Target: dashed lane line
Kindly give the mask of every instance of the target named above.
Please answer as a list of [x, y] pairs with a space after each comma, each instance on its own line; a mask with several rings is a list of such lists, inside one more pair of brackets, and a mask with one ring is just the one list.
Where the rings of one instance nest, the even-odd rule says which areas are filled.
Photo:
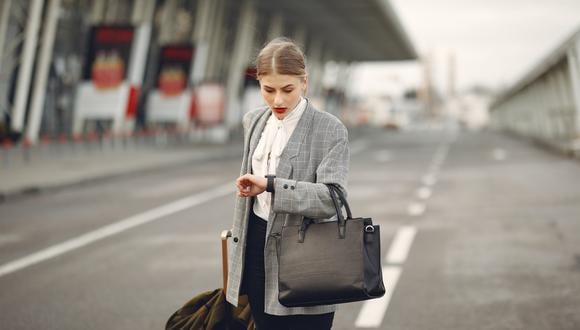
[[360, 328], [377, 328], [381, 325], [393, 293], [401, 274], [401, 267], [397, 266], [384, 266], [382, 269], [386, 292], [384, 296], [380, 298], [365, 301], [361, 310], [355, 322], [355, 327]]
[[425, 204], [416, 202], [413, 202], [408, 205], [408, 209], [407, 210], [409, 215], [414, 217], [422, 215], [425, 212], [426, 208]]
[[431, 197], [432, 193], [431, 189], [428, 187], [421, 187], [421, 188], [417, 190], [417, 197], [419, 197], [421, 199], [428, 199]]
[[493, 159], [497, 161], [504, 161], [507, 157], [507, 153], [504, 149], [500, 148], [494, 148], [492, 152]]
[[428, 174], [424, 176], [423, 175], [422, 181], [424, 185], [429, 186], [433, 186], [437, 181], [436, 175], [432, 174]]
[[[414, 226], [404, 226], [399, 228], [388, 251], [385, 261], [387, 265], [382, 268], [383, 274], [383, 278], [386, 288], [386, 293], [382, 298], [365, 301], [355, 322], [355, 327], [360, 328], [378, 328], [382, 323], [394, 291], [402, 271], [402, 266], [407, 258], [418, 229]], [[449, 146], [446, 145], [439, 148], [432, 160], [429, 173], [423, 176], [421, 181], [425, 185], [417, 191], [417, 196], [421, 199], [428, 199], [432, 193], [430, 186], [433, 186], [437, 181], [437, 173], [440, 167], [447, 157]], [[408, 213], [412, 216], [418, 216], [424, 213], [426, 208], [425, 204], [416, 202], [411, 202], [408, 207]]]
[[402, 270], [402, 265], [406, 260], [417, 231], [416, 227], [412, 226], [404, 226], [398, 230], [390, 246], [386, 261], [387, 265], [382, 267], [383, 277], [383, 281], [385, 285], [385, 295], [380, 298], [365, 301], [361, 309], [355, 322], [355, 327], [360, 328], [377, 328], [381, 325], [388, 308], [388, 306], [401, 274]]
[[406, 260], [417, 231], [416, 227], [412, 226], [404, 226], [398, 230], [391, 244], [386, 260], [387, 265], [382, 267], [383, 277], [383, 281], [385, 285], [385, 295], [381, 298], [365, 301], [355, 322], [355, 327], [360, 328], [377, 328], [381, 325], [388, 308], [388, 306], [401, 274], [402, 270], [402, 265]]
[[406, 260], [417, 231], [416, 227], [412, 226], [404, 226], [399, 228], [391, 245], [386, 260], [387, 264], [403, 264]]

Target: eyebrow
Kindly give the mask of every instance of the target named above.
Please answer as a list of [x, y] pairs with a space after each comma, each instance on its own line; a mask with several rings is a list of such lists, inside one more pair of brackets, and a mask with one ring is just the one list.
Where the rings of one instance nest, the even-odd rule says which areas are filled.
[[[290, 87], [294, 87], [294, 85], [293, 84], [289, 84], [287, 85], [282, 87], [281, 89], [284, 89]], [[274, 89], [276, 88], [266, 85], [263, 86], [266, 88], [269, 88]]]

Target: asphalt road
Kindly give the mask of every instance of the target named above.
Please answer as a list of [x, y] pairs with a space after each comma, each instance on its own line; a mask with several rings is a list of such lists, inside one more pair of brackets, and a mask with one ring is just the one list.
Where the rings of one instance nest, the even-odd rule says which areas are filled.
[[[339, 306], [333, 329], [356, 329], [365, 326], [388, 330], [515, 329], [580, 329], [580, 162], [538, 148], [526, 142], [494, 133], [478, 133], [443, 131], [412, 131], [375, 134], [353, 141], [349, 184], [350, 202], [355, 216], [370, 216], [381, 225], [385, 280], [390, 292], [383, 299]], [[0, 270], [0, 325], [0, 329], [162, 329], [169, 315], [196, 293], [220, 287], [221, 279], [219, 232], [231, 226], [234, 182], [239, 170], [239, 160], [205, 162], [116, 179], [0, 203]], [[6, 265], [18, 266], [7, 271]]]

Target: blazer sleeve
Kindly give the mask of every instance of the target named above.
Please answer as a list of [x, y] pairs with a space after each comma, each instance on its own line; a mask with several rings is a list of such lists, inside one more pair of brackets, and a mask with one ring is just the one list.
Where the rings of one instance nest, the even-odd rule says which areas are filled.
[[325, 184], [331, 183], [337, 185], [346, 197], [346, 181], [348, 173], [350, 157], [348, 143], [348, 132], [342, 123], [336, 130], [336, 134], [316, 171], [316, 182], [308, 182], [289, 179], [275, 178], [275, 187], [273, 195], [273, 204], [272, 208], [274, 212], [279, 213], [299, 214], [311, 218], [329, 218], [336, 214], [335, 209], [328, 188]]

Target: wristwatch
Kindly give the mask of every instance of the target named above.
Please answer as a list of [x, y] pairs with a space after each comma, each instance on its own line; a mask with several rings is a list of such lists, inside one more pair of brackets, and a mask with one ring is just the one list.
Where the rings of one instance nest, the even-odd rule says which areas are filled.
[[274, 175], [267, 175], [265, 176], [267, 179], [266, 192], [274, 193], [274, 179], [277, 177]]

